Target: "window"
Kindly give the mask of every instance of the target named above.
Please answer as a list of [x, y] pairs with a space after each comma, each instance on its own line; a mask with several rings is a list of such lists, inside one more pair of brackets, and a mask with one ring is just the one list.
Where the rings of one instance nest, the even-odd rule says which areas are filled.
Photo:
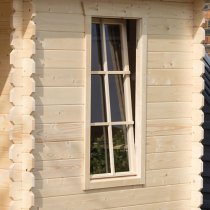
[[86, 177], [86, 189], [119, 186], [123, 185], [122, 182], [128, 184], [138, 184], [142, 183], [144, 167], [142, 167], [143, 160], [142, 158], [143, 150], [142, 146], [143, 129], [138, 129], [143, 127], [141, 112], [139, 108], [142, 104], [142, 95], [137, 95], [140, 93], [139, 88], [143, 86], [138, 79], [141, 76], [138, 70], [138, 64], [136, 57], [139, 45], [138, 28], [139, 21], [135, 20], [107, 19], [93, 18], [91, 22], [91, 33], [90, 40], [91, 52], [89, 77], [90, 87], [90, 97], [88, 103], [90, 103], [88, 113], [89, 128], [88, 137], [89, 142], [87, 150], [89, 155], [86, 158]]

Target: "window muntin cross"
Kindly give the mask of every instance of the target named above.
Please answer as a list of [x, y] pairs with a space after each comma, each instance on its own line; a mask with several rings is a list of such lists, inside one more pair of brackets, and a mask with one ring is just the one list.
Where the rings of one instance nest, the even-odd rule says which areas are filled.
[[135, 94], [131, 94], [131, 77], [135, 81], [135, 68], [129, 69], [128, 43], [129, 39], [127, 32], [128, 25], [125, 20], [103, 19], [94, 19], [92, 25], [91, 75], [91, 144], [90, 171], [92, 175], [92, 178], [98, 178], [129, 175], [135, 175], [135, 159], [134, 136], [134, 117], [133, 107], [135, 107]]

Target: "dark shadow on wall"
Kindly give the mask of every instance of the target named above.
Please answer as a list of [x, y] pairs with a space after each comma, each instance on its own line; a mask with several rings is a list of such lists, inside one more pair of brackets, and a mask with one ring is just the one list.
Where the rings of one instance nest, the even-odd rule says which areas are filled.
[[0, 2], [0, 210], [2, 206], [3, 207], [9, 206], [10, 199], [9, 196], [9, 175], [8, 171], [11, 163], [9, 159], [9, 148], [11, 144], [9, 137], [9, 131], [11, 127], [10, 120], [9, 122], [8, 114], [12, 105], [11, 104], [9, 98], [10, 91], [12, 87], [10, 83], [11, 68], [10, 63], [10, 53], [12, 50], [10, 46], [10, 36], [11, 32], [10, 23], [11, 19], [10, 16], [12, 13], [11, 6], [11, 2], [7, 1], [3, 1], [5, 2]]

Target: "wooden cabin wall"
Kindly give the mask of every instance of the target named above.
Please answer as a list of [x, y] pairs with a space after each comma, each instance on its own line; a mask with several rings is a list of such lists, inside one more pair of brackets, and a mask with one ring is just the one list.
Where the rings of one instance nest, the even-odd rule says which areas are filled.
[[[84, 1], [83, 8], [80, 0], [37, 0], [36, 5], [36, 16], [34, 20], [36, 24], [36, 53], [34, 57], [36, 64], [36, 73], [34, 77], [36, 84], [34, 96], [36, 103], [34, 136], [36, 140], [35, 151], [34, 149], [35, 163], [34, 174], [36, 179], [34, 191], [35, 197], [35, 205], [34, 210], [91, 210], [95, 209], [130, 210], [155, 210], [159, 209], [176, 210], [190, 210], [191, 202], [192, 130], [192, 88], [193, 48], [192, 44], [193, 30], [193, 4], [191, 0], [152, 1], [118, 0]], [[99, 16], [104, 15], [110, 16], [129, 17], [135, 14], [147, 18], [148, 30], [147, 95], [147, 127], [146, 150], [146, 184], [142, 186], [112, 188], [97, 190], [83, 191], [84, 159], [84, 117], [85, 103], [84, 99], [85, 89], [85, 25], [84, 14]]]
[[10, 54], [11, 50], [10, 45], [10, 35], [11, 31], [10, 24], [10, 18], [12, 13], [11, 0], [1, 0], [0, 3], [0, 210], [8, 210], [10, 202], [9, 193], [9, 185], [10, 181], [9, 176], [9, 168], [11, 163], [9, 159], [9, 148], [11, 144], [9, 137], [9, 132], [11, 128], [9, 117], [9, 112], [12, 105], [10, 102], [9, 96], [12, 86], [10, 82], [10, 74], [11, 76], [10, 69], [11, 69], [10, 64]]

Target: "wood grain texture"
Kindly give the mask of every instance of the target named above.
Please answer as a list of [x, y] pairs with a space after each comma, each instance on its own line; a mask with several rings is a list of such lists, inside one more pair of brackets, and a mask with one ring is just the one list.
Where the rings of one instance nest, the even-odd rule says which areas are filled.
[[83, 140], [84, 136], [84, 127], [82, 123], [53, 123], [49, 124], [36, 124], [35, 126], [35, 130], [33, 133], [36, 139], [36, 142], [48, 142], [67, 141], [79, 141]]
[[[35, 20], [37, 26], [36, 43], [36, 54], [34, 58], [37, 66], [34, 78], [36, 82], [36, 107], [34, 115], [35, 119], [35, 130], [32, 132], [36, 140], [36, 147], [34, 154], [36, 159], [34, 172], [37, 186], [34, 191], [37, 198], [34, 209], [47, 210], [64, 209], [68, 207], [74, 210], [113, 209], [120, 210], [152, 210], [156, 209], [185, 210], [190, 208], [191, 190], [191, 168], [192, 154], [191, 150], [192, 130], [191, 112], [192, 108], [193, 58], [192, 36], [193, 18], [192, 0], [156, 1], [130, 1], [126, 0], [118, 1], [109, 0], [105, 1], [84, 1], [84, 9], [78, 1], [61, 0], [60, 2], [53, 0], [50, 5], [45, 1], [37, 1], [37, 16]], [[132, 18], [147, 17], [148, 40], [147, 81], [147, 125], [146, 130], [147, 134], [146, 145], [146, 185], [117, 188], [111, 188], [92, 191], [83, 191], [84, 171], [84, 143], [87, 139], [85, 135], [85, 115], [87, 110], [84, 99], [88, 82], [86, 63], [85, 59], [91, 56], [86, 54], [84, 17], [83, 13], [87, 15], [114, 17], [128, 17]], [[201, 82], [197, 81], [194, 90], [199, 91]]]
[[[190, 198], [190, 189], [189, 185], [178, 185], [176, 186], [171, 186], [151, 188], [140, 189], [120, 190], [105, 192], [97, 193], [99, 192], [94, 192], [81, 195], [77, 195], [57, 197], [40, 199], [36, 199], [36, 205], [40, 207], [40, 202], [42, 203], [41, 208], [47, 210], [49, 209], [54, 210], [59, 208], [61, 209], [66, 207], [64, 206], [71, 206], [72, 209], [90, 210], [95, 208], [98, 209], [119, 207], [136, 205], [163, 202], [181, 200], [186, 200]], [[120, 197], [118, 196], [120, 192]], [[106, 202], [108, 200], [111, 202]]]

